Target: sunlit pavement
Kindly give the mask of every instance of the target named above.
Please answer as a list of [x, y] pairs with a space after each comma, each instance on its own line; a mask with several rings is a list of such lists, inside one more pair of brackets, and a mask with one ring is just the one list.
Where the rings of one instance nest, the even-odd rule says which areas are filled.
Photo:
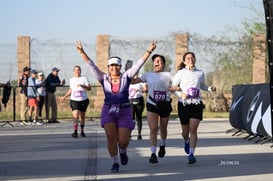
[[120, 171], [117, 173], [111, 173], [111, 169], [112, 161], [109, 157], [107, 150], [104, 130], [100, 127], [99, 120], [89, 121], [86, 127], [86, 138], [79, 137], [75, 139], [71, 137], [72, 129], [72, 121], [63, 121], [59, 124], [48, 124], [40, 126], [23, 126], [18, 123], [13, 123], [14, 127], [7, 125], [0, 127], [0, 180], [38, 180], [42, 181], [53, 180], [93, 180], [112, 181], [119, 180], [141, 181], [145, 180], [150, 181], [169, 180], [173, 181], [190, 180], [204, 180], [209, 181], [236, 180], [240, 181], [259, 180], [271, 180], [273, 177], [273, 157], [272, 153], [271, 142], [260, 144], [260, 142], [256, 143], [257, 138], [250, 140], [244, 139], [246, 135], [232, 136], [234, 132], [226, 133], [231, 127], [228, 120], [213, 120], [209, 119], [201, 122], [198, 135], [199, 139], [195, 155], [196, 155], [197, 163], [193, 165], [187, 165], [187, 156], [184, 152], [180, 126], [179, 121], [175, 119], [171, 119], [169, 123], [166, 156], [163, 158], [158, 158], [159, 164], [150, 164], [149, 159], [150, 155], [148, 126], [145, 119], [143, 123], [143, 140], [137, 140], [136, 128], [132, 133], [132, 139], [128, 149], [129, 163], [125, 166], [120, 165]]

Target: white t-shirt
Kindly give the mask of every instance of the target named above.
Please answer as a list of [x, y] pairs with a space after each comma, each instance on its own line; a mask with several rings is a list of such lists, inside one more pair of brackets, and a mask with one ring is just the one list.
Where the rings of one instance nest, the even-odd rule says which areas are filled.
[[[192, 99], [201, 100], [201, 89], [207, 91], [208, 91], [208, 87], [209, 86], [205, 85], [205, 78], [204, 73], [202, 70], [195, 68], [191, 71], [186, 67], [178, 71], [175, 75], [173, 79], [172, 85], [174, 86], [178, 86], [179, 85], [183, 93], [190, 95], [189, 94], [189, 90], [193, 90], [191, 89], [194, 88], [199, 92], [197, 96]], [[183, 102], [184, 101], [180, 98], [179, 97], [179, 102]]]
[[129, 99], [140, 98], [138, 97], [143, 97], [143, 90], [144, 90], [143, 88], [145, 84], [141, 82], [140, 83], [132, 84], [130, 84], [129, 89]]
[[148, 85], [148, 96], [149, 94], [147, 101], [149, 103], [155, 105], [155, 102], [150, 99], [150, 95], [155, 101], [162, 101], [167, 100], [165, 101], [170, 101], [170, 95], [169, 88], [171, 85], [171, 84], [173, 77], [171, 73], [169, 72], [157, 72], [159, 73], [153, 72], [148, 72], [144, 74], [139, 78], [142, 80], [142, 81], [147, 83]]
[[88, 97], [86, 89], [85, 89], [80, 86], [77, 85], [83, 85], [88, 86], [90, 84], [86, 77], [74, 77], [70, 79], [70, 87], [72, 91], [70, 97], [71, 100], [78, 101], [82, 101], [88, 99]]
[[[42, 86], [38, 88], [37, 91], [40, 96], [45, 96], [46, 94], [46, 88], [43, 86]], [[40, 85], [44, 83], [45, 80], [42, 80], [36, 79], [36, 85]]]

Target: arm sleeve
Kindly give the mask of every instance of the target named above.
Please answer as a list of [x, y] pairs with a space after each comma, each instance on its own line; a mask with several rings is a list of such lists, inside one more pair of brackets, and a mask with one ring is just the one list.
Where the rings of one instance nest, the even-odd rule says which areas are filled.
[[144, 61], [140, 58], [131, 68], [126, 71], [128, 76], [128, 77], [132, 77], [138, 72], [145, 62], [146, 61]]
[[100, 70], [94, 63], [91, 59], [86, 63], [87, 67], [89, 67], [90, 71], [95, 77], [100, 83], [103, 79], [103, 74], [106, 74]]

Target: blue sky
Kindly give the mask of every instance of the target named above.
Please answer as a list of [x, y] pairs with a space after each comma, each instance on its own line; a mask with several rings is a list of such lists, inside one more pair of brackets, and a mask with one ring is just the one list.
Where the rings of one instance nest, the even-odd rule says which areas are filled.
[[252, 5], [263, 11], [263, 0], [2, 0], [0, 8], [0, 43], [8, 43], [17, 44], [17, 36], [26, 35], [44, 40], [53, 39], [58, 39], [64, 41], [74, 41], [80, 39], [88, 39], [94, 38], [99, 34], [107, 34], [118, 37], [127, 38], [142, 38], [140, 37], [155, 38], [167, 35], [174, 32], [192, 32], [207, 36], [223, 32], [227, 26], [233, 26], [240, 27], [243, 18], [252, 18], [255, 14], [246, 7]]

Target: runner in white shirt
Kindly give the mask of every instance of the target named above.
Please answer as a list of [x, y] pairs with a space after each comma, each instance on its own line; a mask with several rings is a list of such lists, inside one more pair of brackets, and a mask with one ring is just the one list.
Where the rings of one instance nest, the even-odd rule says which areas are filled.
[[[140, 79], [148, 84], [148, 94], [146, 107], [147, 109], [147, 119], [150, 130], [151, 158], [150, 156], [149, 162], [153, 164], [158, 163], [157, 156], [156, 157], [157, 138], [158, 128], [160, 128], [160, 138], [161, 136], [160, 145], [160, 149], [158, 153], [158, 157], [165, 157], [165, 148], [167, 136], [167, 128], [168, 124], [169, 116], [172, 110], [171, 103], [169, 88], [171, 85], [172, 76], [170, 72], [164, 72], [165, 63], [165, 58], [161, 55], [156, 54], [152, 56], [153, 64], [154, 69], [153, 72], [148, 72], [142, 75]], [[160, 119], [160, 123], [158, 122]]]
[[[132, 82], [129, 87], [129, 100], [131, 105], [132, 111], [132, 119], [136, 121], [137, 122], [137, 126], [138, 132], [137, 140], [141, 140], [142, 138], [142, 114], [144, 110], [144, 97], [143, 93], [147, 91], [147, 84], [142, 82], [134, 84], [133, 81]], [[138, 76], [138, 75], [137, 73], [134, 78], [135, 80]]]
[[201, 93], [201, 89], [207, 91], [216, 91], [216, 87], [212, 86], [208, 87], [205, 83], [205, 76], [203, 71], [195, 67], [196, 58], [195, 60], [195, 54], [191, 52], [188, 52], [183, 55], [183, 61], [181, 62], [184, 66], [175, 75], [172, 84], [173, 88], [179, 86], [182, 92], [176, 92], [179, 98], [178, 101], [178, 113], [182, 129], [182, 135], [184, 139], [184, 149], [188, 156], [188, 164], [195, 164], [196, 160], [194, 153], [197, 142], [197, 130], [200, 122], [203, 118], [203, 110], [204, 106], [202, 102]]
[[78, 126], [79, 118], [80, 120], [81, 134], [82, 138], [86, 136], [84, 132], [85, 118], [85, 113], [89, 104], [89, 101], [87, 93], [88, 90], [92, 90], [89, 82], [86, 77], [82, 77], [81, 74], [81, 70], [80, 66], [76, 65], [73, 69], [74, 76], [70, 80], [70, 87], [66, 94], [64, 95], [62, 99], [64, 99], [68, 96], [70, 95], [70, 105], [74, 119], [74, 131], [72, 134], [72, 138], [77, 138], [78, 134], [77, 135]]

